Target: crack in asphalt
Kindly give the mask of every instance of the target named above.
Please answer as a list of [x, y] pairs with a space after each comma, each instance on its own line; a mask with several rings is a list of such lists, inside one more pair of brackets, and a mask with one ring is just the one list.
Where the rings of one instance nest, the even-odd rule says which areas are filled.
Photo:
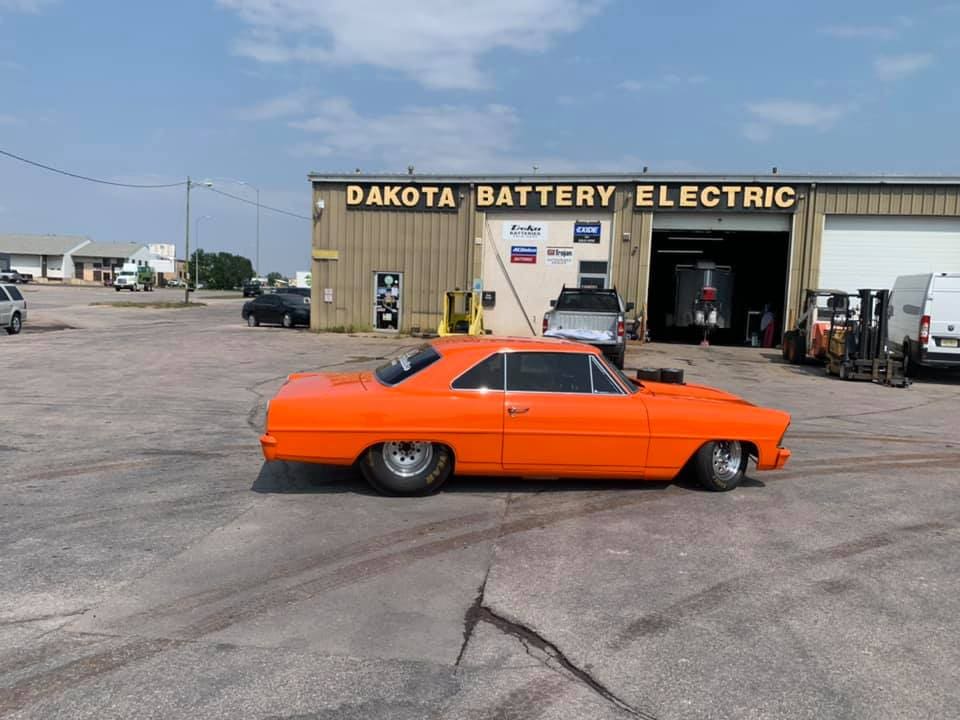
[[576, 665], [555, 644], [527, 625], [511, 620], [497, 613], [487, 606], [481, 605], [477, 608], [475, 622], [486, 622], [507, 635], [516, 638], [523, 646], [526, 653], [549, 669], [568, 676], [583, 684], [606, 701], [632, 716], [648, 720], [657, 720], [656, 716], [640, 708], [634, 706], [618, 696], [590, 673]]

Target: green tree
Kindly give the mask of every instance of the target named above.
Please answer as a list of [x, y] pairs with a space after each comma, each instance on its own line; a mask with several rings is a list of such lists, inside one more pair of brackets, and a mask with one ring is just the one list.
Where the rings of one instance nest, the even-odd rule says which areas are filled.
[[[239, 286], [254, 275], [252, 263], [248, 258], [225, 252], [210, 253], [200, 250], [192, 254], [190, 269], [191, 277], [194, 282], [198, 280], [209, 288], [214, 289], [231, 289]], [[196, 264], [199, 256], [199, 268]]]
[[267, 276], [268, 285], [272, 287], [275, 286], [278, 280], [284, 280], [284, 276], [278, 272], [270, 272]]

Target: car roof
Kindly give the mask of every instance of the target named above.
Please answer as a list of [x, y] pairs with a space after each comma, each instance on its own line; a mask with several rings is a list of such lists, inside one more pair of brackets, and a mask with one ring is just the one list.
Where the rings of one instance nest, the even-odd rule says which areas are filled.
[[505, 351], [550, 351], [577, 352], [589, 354], [595, 354], [595, 348], [584, 344], [558, 338], [546, 338], [538, 337], [528, 338], [485, 335], [481, 336], [465, 336], [448, 336], [432, 340], [431, 344], [442, 354], [448, 354], [452, 352], [488, 352], [492, 350]]

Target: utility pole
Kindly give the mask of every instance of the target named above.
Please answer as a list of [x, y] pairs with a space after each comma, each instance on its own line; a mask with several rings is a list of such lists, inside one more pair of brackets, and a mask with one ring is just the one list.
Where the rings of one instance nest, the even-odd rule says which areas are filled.
[[257, 277], [260, 277], [260, 196], [260, 191], [258, 186], [256, 189], [256, 201], [257, 205], [256, 210], [256, 262], [255, 273]]
[[190, 252], [190, 202], [191, 180], [188, 175], [186, 186], [186, 216], [185, 239], [186, 248], [185, 253], [185, 296], [184, 303], [189, 305], [190, 279], [190, 260], [189, 256]]

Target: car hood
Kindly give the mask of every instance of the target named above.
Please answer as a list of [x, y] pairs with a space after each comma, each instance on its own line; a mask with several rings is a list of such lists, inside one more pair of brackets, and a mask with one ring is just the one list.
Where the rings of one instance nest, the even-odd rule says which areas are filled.
[[703, 400], [709, 400], [750, 405], [752, 404], [737, 395], [706, 386], [691, 384], [665, 383], [646, 381], [641, 381], [640, 386], [652, 395], [667, 396]]

